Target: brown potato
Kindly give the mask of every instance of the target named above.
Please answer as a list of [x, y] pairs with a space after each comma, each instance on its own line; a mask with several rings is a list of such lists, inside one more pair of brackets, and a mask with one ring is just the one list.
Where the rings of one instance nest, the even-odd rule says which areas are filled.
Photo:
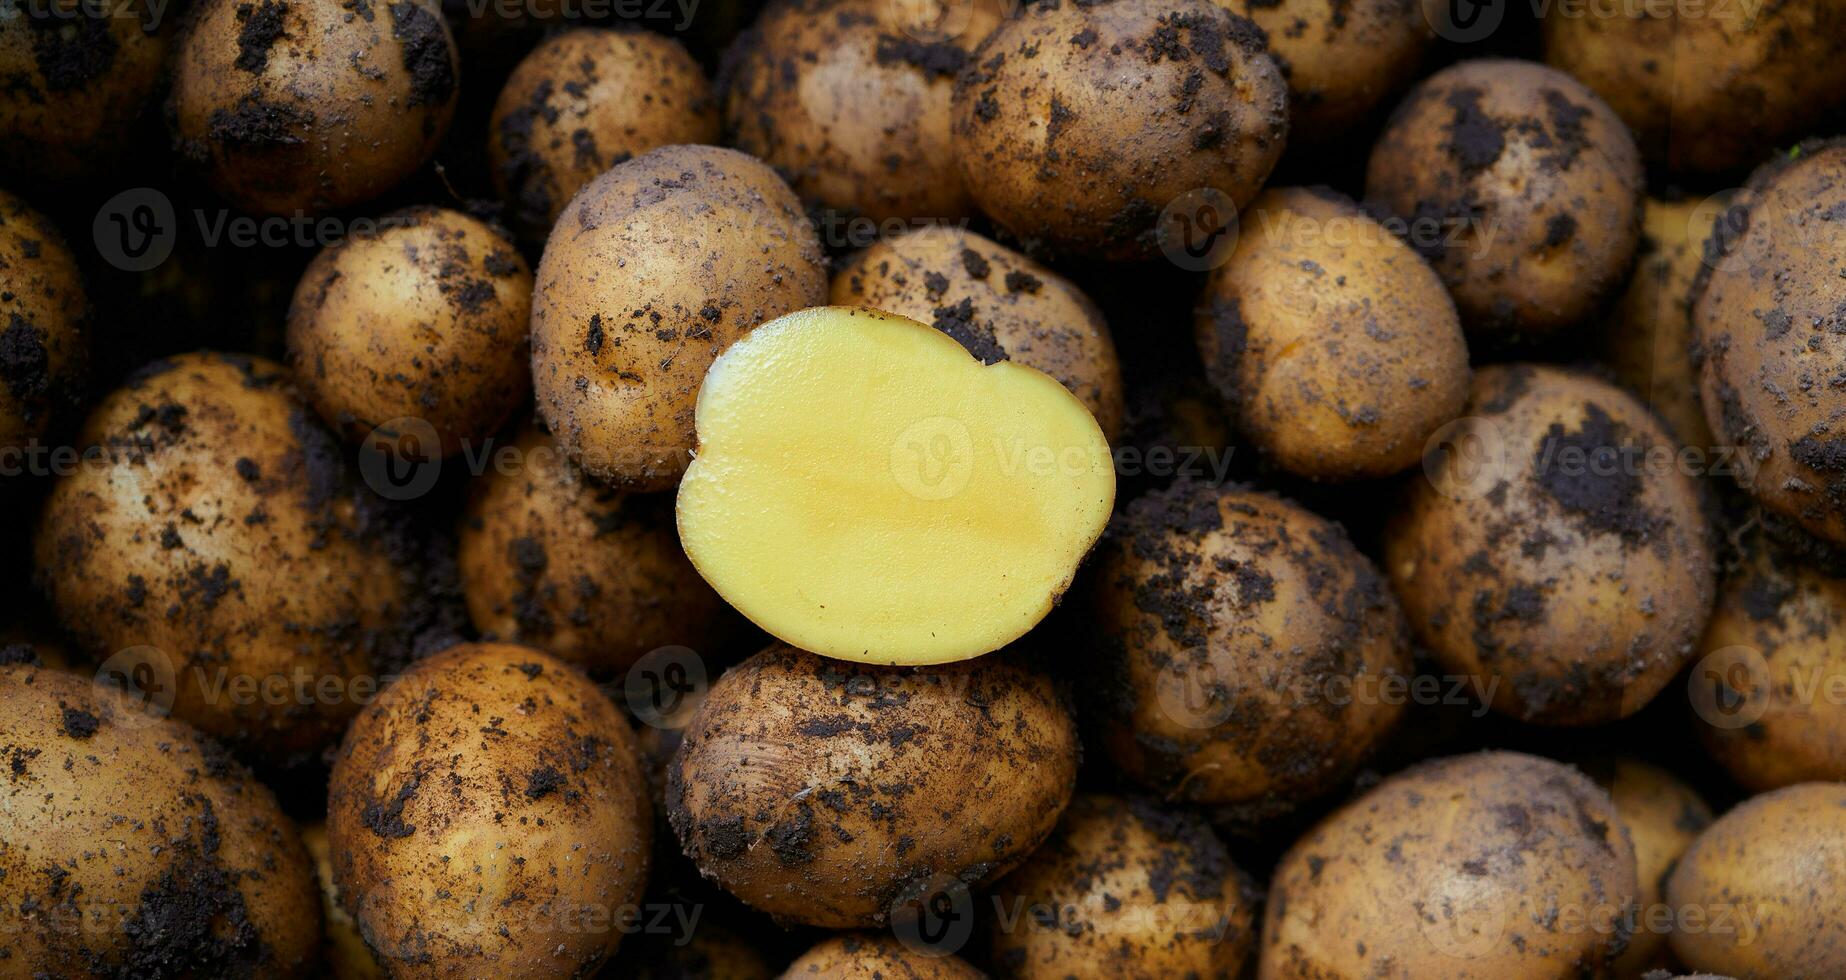
[[1403, 980], [1443, 977], [1513, 980], [1604, 975], [1622, 949], [1638, 891], [1635, 854], [1608, 795], [1577, 771], [1549, 760], [1514, 753], [1485, 752], [1425, 762], [1399, 773], [1338, 810], [1294, 844], [1278, 866], [1266, 906], [1259, 974], [1261, 980], [1320, 980], [1334, 977]]
[[879, 933], [850, 933], [825, 939], [795, 961], [781, 976], [783, 980], [933, 980], [981, 980], [985, 975], [954, 955], [936, 955], [912, 950], [890, 935]]
[[665, 145], [716, 143], [719, 134], [717, 104], [703, 71], [677, 40], [646, 30], [575, 29], [551, 36], [531, 51], [510, 74], [492, 111], [488, 152], [495, 189], [510, 208], [509, 220], [525, 234], [542, 239], [578, 190], [611, 166]]
[[668, 816], [686, 854], [731, 894], [784, 922], [843, 928], [882, 927], [895, 906], [956, 882], [973, 887], [1016, 867], [1050, 833], [1075, 788], [1078, 744], [1074, 722], [1050, 679], [1003, 653], [947, 665], [910, 669], [835, 662], [778, 645], [756, 655], [719, 677], [687, 730], [668, 774]]
[[76, 261], [56, 227], [17, 197], [0, 190], [0, 460], [16, 471], [25, 470], [21, 460], [5, 457], [43, 441], [57, 423], [72, 423], [80, 405], [89, 347], [86, 292]]
[[0, 667], [0, 754], [11, 763], [0, 789], [0, 975], [12, 977], [135, 976], [250, 976], [302, 978], [317, 976], [320, 914], [313, 872], [295, 828], [268, 790], [215, 743], [188, 726], [141, 710], [142, 705], [74, 674], [22, 665]]
[[619, 674], [652, 649], [678, 644], [709, 653], [728, 632], [728, 609], [687, 560], [676, 535], [671, 497], [622, 493], [588, 479], [542, 429], [526, 428], [512, 445], [520, 465], [513, 471], [490, 470], [475, 480], [459, 535], [460, 570], [470, 615], [483, 636], [540, 647], [597, 675]]
[[1244, 807], [1256, 814], [1279, 810], [1332, 789], [1363, 762], [1401, 714], [1404, 700], [1385, 695], [1411, 668], [1408, 635], [1402, 613], [1373, 565], [1353, 547], [1342, 528], [1279, 498], [1247, 489], [1182, 482], [1134, 501], [1112, 529], [1094, 576], [1098, 648], [1091, 675], [1102, 749], [1123, 773], [1173, 799]]
[[1693, 289], [1693, 321], [1702, 354], [1701, 391], [1707, 419], [1721, 444], [1740, 447], [1753, 460], [1745, 489], [1763, 505], [1801, 523], [1809, 532], [1837, 544], [1846, 544], [1846, 437], [1836, 433], [1846, 421], [1846, 406], [1833, 382], [1835, 362], [1846, 355], [1846, 285], [1838, 257], [1846, 244], [1846, 196], [1846, 140], [1805, 144], [1752, 175], [1742, 200], [1721, 218], [1706, 246], [1706, 262]]
[[966, 217], [974, 206], [955, 161], [950, 138], [950, 105], [956, 72], [969, 60], [969, 54], [1002, 21], [1011, 0], [775, 0], [736, 42], [726, 58], [724, 117], [727, 142], [774, 165], [804, 199], [876, 221]]
[[1694, 969], [1729, 975], [1742, 980], [1790, 980], [1846, 976], [1846, 920], [1840, 916], [1842, 887], [1846, 887], [1846, 784], [1817, 781], [1783, 788], [1747, 800], [1712, 824], [1686, 851], [1667, 884], [1667, 902], [1683, 916], [1698, 916], [1704, 928], [1676, 930], [1671, 937], [1672, 950], [1679, 961]]
[[1410, 81], [1433, 35], [1415, 0], [1220, 0], [1213, 1], [1250, 19], [1267, 33], [1269, 48], [1287, 80], [1290, 92], [1290, 140], [1296, 146], [1325, 146], [1365, 125], [1382, 104]]
[[1558, 70], [1522, 60], [1481, 59], [1461, 62], [1428, 77], [1403, 100], [1372, 151], [1366, 177], [1366, 197], [1391, 211], [1446, 283], [1468, 330], [1496, 342], [1546, 338], [1589, 317], [1626, 282], [1639, 237], [1643, 180], [1641, 158], [1625, 125], [1592, 91]]
[[367, 942], [393, 977], [539, 977], [589, 975], [617, 949], [623, 920], [637, 907], [647, 880], [652, 832], [651, 810], [630, 726], [610, 701], [576, 669], [540, 651], [510, 645], [465, 644], [416, 663], [355, 720], [335, 761], [329, 794], [327, 827], [337, 893]]
[[202, 0], [194, 5], [177, 48], [169, 117], [177, 152], [202, 171], [217, 192], [244, 210], [273, 214], [326, 211], [361, 203], [387, 191], [422, 166], [442, 139], [456, 106], [459, 71], [456, 51], [438, 0], [357, 0], [349, 4], [292, 0]]
[[1256, 893], [1204, 819], [1184, 810], [1168, 809], [1149, 799], [1083, 795], [1073, 801], [1052, 837], [1023, 865], [994, 886], [993, 961], [1018, 980], [1161, 980], [1171, 977], [1237, 977], [1253, 945]]
[[176, 10], [161, 0], [117, 0], [101, 4], [84, 0], [44, 0], [11, 6], [0, 22], [0, 77], [8, 80], [0, 89], [0, 168], [36, 182], [81, 180], [122, 162], [120, 139], [145, 118], [164, 81], [166, 51]]
[[1468, 351], [1453, 304], [1438, 277], [1416, 253], [1346, 198], [1329, 189], [1267, 190], [1243, 212], [1238, 240], [1224, 264], [1212, 271], [1195, 315], [1194, 334], [1208, 373], [1244, 436], [1286, 470], [1309, 478], [1332, 480], [1388, 476], [1420, 461], [1431, 433], [1458, 415], [1468, 395]]
[[1666, 881], [1682, 854], [1713, 819], [1712, 810], [1694, 790], [1668, 771], [1633, 759], [1621, 757], [1596, 761], [1584, 769], [1612, 798], [1618, 816], [1633, 845], [1637, 863], [1639, 914], [1627, 947], [1613, 963], [1613, 976], [1631, 978], [1669, 965], [1668, 938], [1678, 917], [1665, 902]]
[[1443, 433], [1385, 531], [1383, 564], [1418, 636], [1444, 670], [1488, 687], [1494, 709], [1526, 721], [1570, 725], [1599, 724], [1632, 714], [1655, 696], [1688, 661], [1709, 612], [1714, 588], [1713, 551], [1693, 476], [1681, 467], [1671, 435], [1634, 395], [1589, 376], [1544, 365], [1498, 365], [1476, 371], [1465, 418]]
[[741, 153], [716, 147], [674, 146], [653, 151], [611, 169], [585, 187], [553, 230], [538, 271], [532, 318], [533, 369], [539, 412], [569, 456], [593, 476], [639, 492], [671, 488], [683, 473], [695, 442], [694, 405], [705, 372], [723, 350], [754, 327], [779, 315], [826, 302], [827, 274], [819, 242], [796, 197], [769, 167]]
[[928, 323], [953, 337], [986, 363], [1012, 359], [1051, 375], [1082, 399], [1111, 441], [1120, 433], [1123, 405], [1121, 371], [1113, 340], [1101, 311], [1075, 284], [1023, 255], [982, 236], [959, 228], [934, 226], [884, 240], [856, 254], [833, 277], [831, 302], [835, 305], [865, 306]]
[[1283, 151], [1288, 128], [1288, 85], [1265, 48], [1263, 32], [1248, 21], [1204, 0], [1118, 0], [1108, 3], [1035, 4], [991, 33], [955, 81], [952, 134], [961, 169], [980, 208], [1019, 239], [1053, 251], [1107, 259], [1147, 259], [1160, 255], [1163, 208], [1195, 199], [1217, 218], [1208, 235], [1255, 196]]
[[351, 440], [363, 440], [381, 426], [401, 435], [391, 423], [414, 419], [436, 432], [443, 455], [481, 443], [526, 401], [530, 388], [528, 329], [533, 275], [512, 244], [485, 223], [455, 211], [420, 206], [384, 217], [377, 230], [349, 237], [319, 253], [302, 275], [289, 310], [287, 340], [290, 362], [304, 395], [324, 420]]

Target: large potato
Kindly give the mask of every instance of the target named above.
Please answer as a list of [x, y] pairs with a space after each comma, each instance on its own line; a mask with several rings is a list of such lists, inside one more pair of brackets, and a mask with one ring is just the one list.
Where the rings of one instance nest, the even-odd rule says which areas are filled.
[[895, 906], [958, 883], [973, 887], [1016, 867], [1050, 833], [1075, 788], [1078, 746], [1074, 722], [1050, 680], [1006, 655], [913, 670], [836, 662], [781, 646], [757, 654], [719, 678], [690, 724], [668, 774], [668, 816], [688, 856], [731, 894], [785, 922], [844, 928], [883, 926]]
[[88, 359], [87, 301], [83, 283], [75, 258], [54, 225], [17, 197], [0, 190], [0, 456], [13, 471], [25, 469], [17, 459], [5, 458], [8, 450], [19, 450], [40, 442], [60, 423], [73, 423]]
[[365, 940], [392, 977], [489, 976], [515, 978], [589, 975], [617, 949], [625, 916], [633, 915], [647, 878], [653, 818], [633, 736], [616, 707], [576, 669], [540, 651], [509, 645], [461, 645], [415, 664], [355, 721], [335, 761], [329, 795], [327, 829], [337, 892]]
[[144, 711], [142, 705], [76, 675], [23, 665], [0, 666], [0, 757], [8, 760], [7, 776], [0, 779], [0, 977], [314, 977], [322, 919], [312, 870], [296, 829], [264, 786], [216, 744], [190, 727]]
[[540, 413], [570, 457], [592, 475], [636, 491], [670, 489], [685, 470], [695, 441], [694, 408], [704, 373], [723, 350], [757, 325], [782, 314], [826, 302], [827, 276], [819, 242], [795, 195], [768, 166], [746, 155], [717, 147], [677, 146], [658, 149], [612, 168], [582, 190], [553, 230], [538, 271], [532, 317], [533, 374]]

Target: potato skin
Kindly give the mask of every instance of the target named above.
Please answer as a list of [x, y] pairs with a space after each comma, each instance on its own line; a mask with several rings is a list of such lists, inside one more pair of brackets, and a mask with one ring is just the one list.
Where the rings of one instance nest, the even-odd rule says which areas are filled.
[[1382, 104], [1411, 80], [1432, 37], [1416, 0], [1213, 0], [1247, 18], [1266, 32], [1270, 49], [1290, 88], [1290, 140], [1295, 147], [1326, 145], [1364, 125]]
[[1431, 433], [1458, 415], [1468, 395], [1468, 352], [1454, 306], [1436, 273], [1411, 249], [1342, 195], [1330, 190], [1290, 188], [1265, 191], [1245, 210], [1237, 243], [1225, 263], [1211, 272], [1193, 322], [1195, 338], [1210, 377], [1244, 436], [1288, 471], [1314, 479], [1335, 480], [1386, 476], [1418, 463]]
[[1806, 135], [1840, 102], [1846, 87], [1846, 1], [1809, 0], [1746, 8], [1667, 4], [1617, 5], [1570, 17], [1554, 6], [1542, 20], [1544, 60], [1593, 88], [1634, 131], [1648, 164], [1676, 173], [1714, 175], [1756, 165], [1786, 141]]
[[1667, 944], [1674, 919], [1665, 903], [1666, 880], [1689, 845], [1714, 820], [1710, 807], [1690, 786], [1662, 768], [1630, 758], [1592, 760], [1583, 770], [1610, 794], [1621, 822], [1635, 849], [1641, 913], [1627, 947], [1613, 964], [1615, 977], [1633, 978], [1670, 965]]
[[1667, 883], [1667, 900], [1671, 907], [1724, 916], [1730, 930], [1676, 930], [1671, 939], [1674, 955], [1691, 968], [1748, 980], [1811, 980], [1846, 975], [1846, 921], [1839, 916], [1842, 868], [1846, 868], [1846, 783], [1816, 782], [1787, 787], [1751, 798], [1716, 820], [1688, 849]]
[[1336, 978], [1498, 980], [1606, 975], [1610, 962], [1623, 948], [1638, 887], [1635, 854], [1608, 795], [1580, 773], [1553, 761], [1516, 753], [1487, 752], [1428, 761], [1404, 770], [1336, 811], [1294, 844], [1279, 864], [1268, 894], [1259, 975], [1262, 980], [1332, 980]]
[[0, 24], [0, 77], [9, 80], [0, 95], [0, 168], [35, 182], [79, 179], [102, 172], [121, 160], [119, 141], [144, 118], [163, 84], [170, 25], [154, 13], [175, 13], [166, 5], [134, 0], [104, 5], [65, 0], [19, 5]]
[[88, 357], [88, 302], [77, 262], [55, 226], [19, 198], [0, 190], [0, 295], [6, 298], [0, 302], [0, 452], [20, 449], [41, 442], [59, 422], [70, 422], [79, 409]]
[[0, 781], [0, 814], [5, 814], [5, 833], [0, 835], [0, 918], [9, 926], [0, 937], [0, 973], [9, 976], [315, 976], [321, 920], [313, 873], [299, 835], [270, 792], [220, 746], [188, 726], [141, 710], [141, 705], [74, 674], [22, 665], [0, 667], [0, 755], [10, 760], [10, 777]]
[[1714, 557], [1696, 485], [1674, 456], [1674, 442], [1659, 422], [1633, 395], [1587, 375], [1539, 365], [1498, 365], [1477, 370], [1465, 416], [1426, 460], [1424, 479], [1414, 479], [1384, 532], [1383, 565], [1418, 637], [1446, 671], [1493, 684], [1492, 707], [1522, 720], [1561, 725], [1597, 724], [1628, 716], [1652, 699], [1687, 662], [1709, 612], [1714, 588]]
[[481, 443], [526, 401], [531, 386], [528, 332], [533, 275], [513, 244], [485, 223], [453, 211], [419, 206], [384, 217], [377, 233], [349, 237], [319, 253], [304, 272], [290, 306], [287, 331], [289, 358], [302, 392], [327, 424], [354, 441], [362, 440], [383, 424], [403, 418], [419, 418], [435, 429], [444, 455]]
[[651, 809], [632, 733], [615, 706], [576, 669], [538, 650], [502, 644], [463, 644], [415, 664], [355, 720], [337, 757], [331, 778], [327, 826], [336, 887], [364, 937], [392, 977], [480, 975], [527, 978], [590, 974], [617, 948], [621, 910], [639, 902], [648, 876], [652, 828]]
[[1022, 866], [995, 885], [994, 906], [1014, 923], [996, 922], [993, 931], [992, 959], [1018, 980], [1162, 980], [1169, 977], [1238, 977], [1254, 942], [1255, 893], [1204, 819], [1188, 811], [1166, 808], [1153, 800], [1084, 794], [1075, 798], [1052, 837]]
[[683, 473], [695, 441], [694, 413], [697, 392], [707, 368], [730, 343], [770, 318], [826, 302], [827, 273], [817, 237], [794, 194], [768, 166], [742, 153], [714, 147], [678, 146], [657, 149], [611, 169], [585, 187], [553, 230], [537, 274], [531, 335], [535, 391], [541, 416], [570, 457], [595, 477], [638, 492], [669, 489]]
[[980, 209], [1027, 244], [1079, 256], [1117, 260], [1154, 258], [1160, 254], [1158, 219], [1166, 206], [1190, 192], [1213, 189], [1240, 207], [1254, 197], [1282, 153], [1288, 131], [1287, 86], [1255, 25], [1205, 0], [1109, 0], [1031, 6], [990, 34], [955, 81], [953, 132], [959, 164]]
[[689, 726], [668, 772], [668, 817], [687, 855], [731, 894], [784, 922], [839, 928], [882, 927], [893, 905], [917, 889], [956, 880], [972, 885], [992, 880], [1018, 864], [1050, 833], [1074, 790], [1079, 748], [1074, 722], [1050, 679], [1003, 654], [917, 670], [846, 664], [776, 645], [720, 676]]
[[883, 933], [848, 933], [823, 940], [796, 960], [781, 976], [783, 980], [933, 980], [981, 980], [986, 975], [954, 955], [934, 956], [912, 951], [891, 935]]
[[[803, 199], [876, 221], [967, 218], [975, 208], [954, 157], [950, 134], [950, 106], [955, 76], [973, 50], [1004, 18], [1009, 0], [779, 0], [769, 5], [726, 55], [723, 100], [726, 142], [775, 166]], [[946, 17], [956, 20], [953, 36], [936, 37], [921, 27]]]
[[880, 241], [852, 257], [833, 277], [831, 302], [835, 305], [865, 306], [908, 317], [948, 333], [986, 363], [1008, 358], [1053, 376], [1084, 401], [1111, 442], [1119, 435], [1123, 411], [1121, 370], [1114, 343], [1102, 311], [1075, 284], [1025, 256], [973, 232], [945, 226], [933, 226]]
[[178, 154], [201, 170], [218, 193], [244, 210], [272, 214], [327, 211], [364, 202], [388, 190], [423, 165], [441, 141], [457, 104], [459, 68], [455, 47], [437, 0], [379, 0], [348, 4], [286, 0], [202, 0], [191, 9], [177, 46], [168, 119]]
[[1639, 258], [1627, 289], [1613, 307], [1604, 329], [1604, 358], [1621, 384], [1638, 394], [1661, 416], [1682, 445], [1703, 450], [1716, 446], [1699, 398], [1699, 367], [1691, 310], [1691, 288], [1702, 266], [1704, 242], [1725, 207], [1714, 199], [1671, 202], [1650, 198], [1645, 203]]
[[278, 763], [312, 754], [340, 734], [378, 664], [406, 659], [421, 600], [413, 588], [414, 568], [395, 521], [353, 478], [338, 444], [293, 392], [282, 366], [257, 358], [199, 352], [154, 363], [100, 402], [79, 434], [77, 445], [96, 447], [76, 471], [56, 482], [39, 518], [34, 571], [62, 624], [85, 652], [98, 660], [135, 647], [155, 647], [158, 683], [173, 687], [172, 713], [211, 734]]
[[491, 469], [474, 480], [459, 536], [460, 569], [471, 619], [484, 636], [539, 647], [596, 675], [620, 674], [649, 651], [671, 644], [708, 652], [727, 634], [728, 608], [686, 559], [675, 532], [671, 497], [622, 493], [588, 479], [542, 429], [529, 425], [512, 445], [521, 466], [514, 473]]
[[1411, 236], [1446, 283], [1469, 332], [1503, 342], [1542, 339], [1588, 318], [1626, 281], [1639, 236], [1643, 177], [1640, 155], [1625, 125], [1593, 92], [1565, 74], [1543, 65], [1516, 60], [1482, 59], [1460, 62], [1425, 79], [1400, 104], [1370, 155], [1365, 195], [1410, 224]]
[[579, 189], [611, 166], [664, 145], [717, 143], [719, 133], [717, 104], [703, 71], [679, 41], [654, 32], [634, 30], [576, 29], [554, 35], [538, 45], [513, 69], [492, 110], [488, 151], [495, 189], [510, 208], [509, 221], [525, 234], [541, 240]]
[[1092, 686], [1100, 737], [1094, 740], [1124, 774], [1172, 799], [1243, 807], [1259, 813], [1286, 808], [1331, 789], [1358, 767], [1401, 714], [1403, 701], [1366, 693], [1412, 670], [1404, 616], [1372, 563], [1355, 549], [1341, 527], [1282, 499], [1251, 490], [1182, 481], [1133, 501], [1109, 533], [1094, 575], [1097, 647], [1090, 675], [1107, 679]]
[[1760, 168], [1707, 240], [1705, 262], [1693, 289], [1693, 321], [1702, 354], [1701, 394], [1708, 421], [1720, 444], [1740, 447], [1755, 462], [1745, 489], [1766, 507], [1801, 523], [1808, 531], [1835, 544], [1846, 544], [1846, 439], [1836, 433], [1846, 418], [1846, 407], [1826, 372], [1846, 354], [1846, 341], [1836, 331], [1846, 328], [1846, 278], [1840, 277], [1838, 257], [1846, 246], [1846, 223], [1826, 217], [1846, 208], [1846, 140], [1803, 144], [1787, 158]]

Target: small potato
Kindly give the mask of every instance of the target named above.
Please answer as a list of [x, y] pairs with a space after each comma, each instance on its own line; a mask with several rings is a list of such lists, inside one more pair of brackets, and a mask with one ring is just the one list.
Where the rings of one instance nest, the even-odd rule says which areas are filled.
[[1384, 532], [1383, 565], [1419, 639], [1446, 671], [1486, 686], [1496, 711], [1543, 724], [1588, 725], [1624, 718], [1650, 701], [1688, 661], [1710, 610], [1714, 585], [1713, 551], [1694, 479], [1674, 461], [1672, 436], [1634, 395], [1587, 375], [1538, 365], [1497, 365], [1476, 371], [1466, 415], [1435, 447]]
[[1413, 0], [1213, 0], [1251, 20], [1267, 34], [1269, 47], [1288, 83], [1290, 94], [1290, 141], [1297, 146], [1327, 146], [1365, 126], [1384, 101], [1397, 93], [1413, 76], [1432, 37], [1428, 23]]
[[55, 226], [17, 197], [0, 190], [0, 451], [19, 450], [42, 441], [59, 422], [71, 423], [79, 408], [88, 356], [87, 303], [83, 282], [75, 259]]
[[706, 370], [725, 348], [756, 326], [785, 313], [825, 303], [828, 276], [818, 240], [795, 195], [768, 166], [741, 153], [715, 147], [676, 146], [659, 149], [618, 165], [584, 187], [553, 230], [537, 274], [531, 329], [534, 382], [540, 414], [569, 456], [593, 476], [637, 492], [670, 489], [684, 472], [695, 441], [694, 408]]
[[1626, 282], [1639, 237], [1643, 180], [1641, 157], [1625, 124], [1591, 91], [1559, 70], [1520, 60], [1481, 59], [1461, 62], [1428, 77], [1403, 100], [1372, 151], [1366, 175], [1366, 197], [1392, 212], [1447, 284], [1467, 329], [1498, 343], [1544, 339], [1589, 317]]
[[1596, 91], [1635, 133], [1648, 163], [1675, 173], [1717, 174], [1757, 165], [1779, 145], [1811, 133], [1841, 101], [1846, 89], [1846, 1], [1809, 0], [1742, 7], [1719, 4], [1641, 3], [1567, 9], [1561, 6], [1541, 7], [1544, 59]]
[[1195, 316], [1195, 338], [1210, 377], [1244, 436], [1288, 471], [1314, 479], [1337, 480], [1386, 476], [1418, 463], [1431, 433], [1458, 415], [1468, 395], [1468, 351], [1455, 310], [1440, 279], [1412, 249], [1336, 191], [1292, 188], [1266, 191], [1243, 212], [1242, 232], [1226, 262], [1211, 273]]
[[217, 744], [190, 727], [143, 710], [141, 704], [77, 675], [24, 665], [0, 665], [0, 757], [9, 763], [0, 785], [0, 974], [8, 977], [316, 977], [321, 916], [311, 866], [295, 828], [269, 791]]
[[1672, 774], [1653, 765], [1624, 757], [1597, 761], [1584, 769], [1612, 798], [1618, 816], [1635, 849], [1641, 911], [1627, 948], [1614, 962], [1614, 977], [1633, 978], [1670, 963], [1667, 948], [1672, 924], [1680, 919], [1665, 902], [1666, 881], [1682, 854], [1713, 819], [1712, 810], [1692, 788]]
[[1473, 978], [1503, 980], [1604, 976], [1624, 945], [1638, 890], [1635, 854], [1609, 796], [1579, 772], [1550, 760], [1515, 753], [1487, 752], [1424, 762], [1393, 776], [1329, 816], [1292, 846], [1277, 868], [1266, 904], [1259, 977], [1264, 980]]
[[1051, 831], [1074, 790], [1079, 750], [1074, 722], [1049, 678], [1003, 654], [918, 670], [846, 664], [779, 646], [758, 654], [720, 676], [694, 718], [668, 772], [669, 819], [688, 857], [730, 893], [783, 922], [842, 928], [882, 927], [895, 906], [958, 883], [972, 887], [991, 881], [1021, 863]]
[[1667, 901], [1672, 908], [1703, 917], [1707, 929], [1674, 931], [1671, 942], [1675, 957], [1692, 968], [1746, 980], [1803, 980], [1846, 976], [1846, 919], [1840, 915], [1842, 889], [1846, 889], [1846, 783], [1815, 781], [1779, 789], [1747, 800], [1712, 824], [1688, 849], [1667, 882]]
[[867, 306], [929, 324], [951, 336], [986, 363], [1012, 359], [1049, 374], [1083, 400], [1110, 441], [1120, 433], [1123, 408], [1121, 371], [1112, 337], [1101, 311], [1075, 284], [1021, 254], [959, 227], [934, 226], [881, 241], [854, 256], [833, 278], [831, 302], [836, 305]]
[[950, 107], [955, 77], [973, 50], [1003, 20], [1012, 0], [775, 0], [726, 55], [724, 113], [727, 142], [777, 168], [804, 199], [875, 221], [967, 217], [975, 210], [950, 146]]
[[176, 53], [168, 118], [178, 154], [201, 170], [218, 193], [243, 210], [272, 214], [327, 211], [361, 203], [387, 191], [422, 166], [441, 141], [455, 109], [460, 66], [439, 0], [259, 0], [202, 0], [193, 5]]
[[299, 281], [289, 312], [287, 338], [290, 362], [302, 391], [324, 420], [351, 440], [362, 440], [387, 423], [419, 420], [437, 433], [444, 456], [482, 442], [525, 402], [530, 389], [528, 330], [533, 275], [512, 244], [483, 222], [454, 211], [421, 206], [384, 217], [379, 231], [350, 237], [318, 253]]
[[1214, 226], [1193, 230], [1214, 237], [1230, 213], [1253, 199], [1283, 151], [1288, 129], [1288, 89], [1256, 26], [1206, 0], [1116, 0], [1106, 3], [1042, 3], [1029, 6], [990, 35], [955, 81], [952, 134], [961, 170], [981, 210], [1024, 242], [1057, 252], [1115, 260], [1159, 257], [1163, 208], [1180, 201], [1186, 214], [1217, 215]]
[[1741, 199], [1719, 221], [1706, 245], [1705, 264], [1693, 289], [1692, 311], [1698, 347], [1704, 353], [1700, 387], [1707, 419], [1720, 444], [1739, 447], [1752, 460], [1745, 489], [1764, 506], [1799, 522], [1810, 532], [1837, 545], [1846, 542], [1846, 406], [1833, 380], [1846, 353], [1846, 282], [1840, 257], [1846, 247], [1846, 140], [1804, 144], [1753, 174]]
[[143, 120], [163, 85], [171, 22], [178, 12], [160, 0], [118, 0], [105, 4], [72, 0], [42, 2], [11, 4], [0, 22], [0, 90], [0, 168], [33, 181], [71, 181], [93, 176], [123, 161], [120, 140]]
[[716, 143], [719, 131], [717, 105], [703, 71], [677, 40], [645, 30], [575, 29], [552, 36], [532, 50], [511, 73], [493, 108], [488, 149], [495, 189], [510, 208], [510, 222], [527, 235], [542, 239], [578, 190], [609, 167], [664, 145]]
[[1161, 980], [1171, 977], [1238, 977], [1253, 944], [1256, 895], [1203, 818], [1141, 798], [1082, 795], [1073, 801], [1052, 837], [1022, 866], [995, 885], [992, 959], [1010, 976], [1024, 980]]
[[324, 962], [336, 980], [381, 980], [385, 975], [358, 931], [356, 923], [340, 903], [338, 890], [333, 882], [331, 856], [324, 824], [319, 823], [302, 828], [302, 838], [314, 867], [320, 890], [325, 933], [322, 954]]
[[329, 792], [327, 830], [337, 893], [391, 977], [541, 977], [591, 975], [617, 948], [623, 932], [613, 924], [640, 900], [648, 874], [653, 819], [632, 733], [616, 707], [576, 669], [540, 651], [508, 645], [465, 644], [416, 663], [355, 720], [334, 763]]
[[1691, 288], [1702, 266], [1703, 246], [1724, 206], [1715, 200], [1670, 202], [1649, 198], [1645, 203], [1639, 258], [1632, 278], [1604, 326], [1604, 358], [1621, 384], [1642, 396], [1662, 418], [1683, 446], [1705, 451], [1716, 447], [1699, 398], [1699, 366], [1694, 354], [1696, 344], [1691, 315]]
[[938, 980], [983, 980], [984, 974], [954, 955], [938, 955], [914, 951], [892, 936], [881, 933], [852, 933], [825, 939], [799, 958], [781, 975], [782, 980]]
[[1125, 775], [1174, 799], [1244, 807], [1260, 812], [1285, 808], [1334, 788], [1366, 759], [1401, 714], [1402, 700], [1378, 695], [1385, 685], [1404, 679], [1411, 669], [1408, 632], [1401, 612], [1373, 565], [1354, 548], [1343, 529], [1289, 502], [1255, 491], [1183, 481], [1132, 502], [1111, 533], [1095, 574], [1098, 653], [1091, 671], [1102, 748]]
[[687, 560], [675, 532], [671, 499], [655, 495], [625, 494], [588, 479], [541, 428], [526, 428], [512, 445], [521, 466], [515, 473], [492, 469], [475, 479], [458, 539], [462, 581], [471, 617], [484, 636], [539, 647], [596, 675], [619, 674], [652, 649], [675, 644], [709, 652], [728, 631], [728, 609]]

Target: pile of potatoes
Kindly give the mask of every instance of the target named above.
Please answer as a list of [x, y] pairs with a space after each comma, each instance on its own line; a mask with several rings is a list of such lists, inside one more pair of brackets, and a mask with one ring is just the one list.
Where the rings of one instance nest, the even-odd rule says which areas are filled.
[[[1846, 965], [1846, 0], [1517, 9], [1485, 31], [1414, 0], [718, 0], [686, 4], [450, 3], [439, 0], [46, 0], [0, 14], [0, 977], [1069, 978], [1839, 980]], [[873, 309], [979, 366], [1029, 370], [1112, 448], [1113, 516], [1048, 616], [1006, 647], [944, 664], [809, 652], [743, 615], [689, 554], [675, 492], [701, 452], [701, 390], [721, 357], [766, 324], [818, 306]], [[843, 511], [809, 530], [890, 538]], [[907, 532], [954, 534], [919, 503]], [[817, 562], [797, 541], [775, 563]]]

